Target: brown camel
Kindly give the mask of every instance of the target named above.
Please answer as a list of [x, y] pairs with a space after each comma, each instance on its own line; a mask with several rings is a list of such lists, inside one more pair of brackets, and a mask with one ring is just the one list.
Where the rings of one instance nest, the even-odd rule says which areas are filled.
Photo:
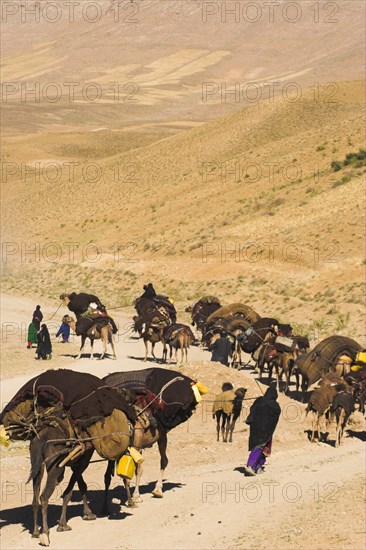
[[155, 344], [161, 341], [164, 345], [163, 332], [163, 327], [160, 323], [152, 322], [145, 325], [145, 329], [143, 333], [142, 332], [142, 337], [144, 341], [145, 347], [145, 353], [144, 362], [148, 361], [147, 360], [148, 352], [148, 343], [151, 342], [151, 353], [154, 359], [157, 359], [154, 353]]
[[167, 344], [170, 350], [168, 364], [170, 364], [172, 359], [173, 349], [175, 350], [175, 361], [178, 365], [178, 350], [182, 351], [181, 352], [181, 363], [188, 362], [188, 349], [194, 340], [194, 336], [192, 332], [189, 327], [182, 326], [171, 333], [171, 336], [163, 336], [164, 340], [163, 362], [166, 362], [167, 358]]
[[[112, 328], [109, 323], [106, 325], [99, 328], [97, 323], [89, 328], [86, 332], [81, 335], [81, 345], [79, 355], [75, 358], [80, 360], [85, 345], [86, 339], [89, 338], [91, 346], [91, 359], [95, 358], [94, 357], [93, 350], [94, 340], [101, 339], [103, 344], [103, 351], [99, 359], [103, 359], [107, 352], [107, 344], [110, 344], [113, 352], [112, 359], [116, 359], [116, 354], [114, 345]], [[69, 316], [65, 316], [64, 319], [67, 324], [69, 324], [70, 327], [75, 333], [76, 323], [73, 317]]]

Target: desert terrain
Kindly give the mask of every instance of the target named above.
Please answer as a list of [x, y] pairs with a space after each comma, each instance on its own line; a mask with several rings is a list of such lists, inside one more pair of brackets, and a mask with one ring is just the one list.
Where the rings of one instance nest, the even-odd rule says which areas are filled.
[[[360, 0], [328, 2], [234, 2], [195, 0], [104, 0], [76, 2], [19, 0], [2, 3], [1, 36], [1, 402], [3, 406], [26, 380], [47, 368], [69, 368], [102, 376], [113, 371], [143, 369], [144, 344], [132, 332], [133, 302], [147, 282], [174, 300], [180, 322], [191, 322], [185, 309], [204, 295], [216, 295], [225, 304], [240, 302], [251, 306], [259, 315], [275, 317], [309, 338], [312, 346], [331, 334], [347, 335], [366, 347], [364, 287], [365, 279], [365, 72], [365, 3]], [[365, 421], [358, 411], [352, 415], [342, 447], [334, 449], [334, 428], [328, 444], [310, 444], [305, 408], [291, 386], [288, 396], [280, 395], [282, 414], [275, 436], [274, 451], [264, 475], [249, 479], [242, 470], [247, 458], [248, 428], [244, 421], [251, 402], [267, 387], [249, 367], [239, 371], [210, 362], [210, 353], [192, 345], [187, 366], [171, 365], [210, 387], [193, 417], [170, 434], [164, 499], [151, 497], [159, 462], [157, 447], [144, 451], [143, 503], [129, 510], [119, 478], [113, 480], [113, 515], [93, 522], [82, 522], [80, 496], [77, 490], [69, 507], [71, 532], [56, 532], [62, 486], [50, 504], [51, 547], [61, 549], [86, 548], [273, 549], [362, 549], [365, 544], [364, 486], [365, 468]], [[80, 339], [64, 345], [53, 339], [66, 308], [60, 304], [59, 294], [73, 291], [97, 294], [120, 326], [116, 337], [117, 361], [75, 360]], [[1, 498], [1, 548], [39, 548], [38, 541], [31, 538], [31, 485], [25, 484], [29, 471], [28, 444], [16, 443], [0, 450]], [[217, 443], [210, 406], [224, 381], [248, 388], [246, 403], [231, 444]], [[37, 303], [41, 304], [54, 348], [51, 362], [34, 361], [34, 351], [26, 349], [27, 328]], [[92, 510], [99, 515], [105, 463], [95, 462], [85, 473]]]

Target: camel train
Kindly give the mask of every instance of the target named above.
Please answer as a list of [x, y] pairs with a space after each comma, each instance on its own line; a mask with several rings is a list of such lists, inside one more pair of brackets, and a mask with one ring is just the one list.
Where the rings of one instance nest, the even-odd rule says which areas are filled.
[[[57, 485], [62, 481], [66, 466], [71, 468], [72, 474], [64, 494], [58, 532], [72, 529], [67, 522], [67, 507], [76, 483], [82, 495], [84, 521], [97, 519], [88, 504], [87, 487], [83, 477], [95, 450], [107, 463], [102, 513], [109, 514], [109, 489], [114, 472], [124, 480], [128, 506], [135, 506], [141, 501], [140, 490], [144, 449], [157, 443], [160, 455], [160, 472], [152, 494], [159, 499], [163, 497], [163, 479], [168, 462], [167, 451], [168, 433], [191, 417], [208, 389], [197, 380], [170, 369], [154, 367], [137, 371], [113, 373], [102, 379], [90, 374], [64, 369], [46, 371], [26, 383], [0, 413], [0, 422], [6, 429], [0, 441], [30, 440], [31, 478], [33, 485], [33, 537], [39, 537], [41, 545], [49, 546], [50, 534], [47, 518], [48, 503]], [[312, 385], [318, 383], [308, 399], [306, 414], [312, 417], [312, 427], [309, 434], [310, 441], [327, 441], [330, 425], [335, 423], [335, 447], [340, 446], [348, 420], [357, 407], [364, 414], [366, 391], [366, 353], [355, 340], [337, 335], [326, 338], [311, 349], [307, 337], [293, 335], [291, 326], [279, 323], [274, 317], [260, 317], [251, 307], [238, 303], [223, 306], [215, 296], [203, 298], [190, 309], [193, 323], [201, 333], [202, 345], [209, 345], [214, 335], [221, 331], [232, 339], [232, 366], [242, 367], [241, 352], [250, 354], [261, 380], [267, 368], [269, 384], [274, 370], [278, 389], [285, 377], [284, 392], [290, 391], [291, 375], [295, 375], [297, 393], [300, 387], [303, 401]], [[166, 296], [157, 294], [151, 284], [144, 286], [144, 294], [135, 301], [134, 327], [145, 343], [147, 361], [147, 344], [151, 343], [154, 358], [154, 344], [163, 342], [163, 361], [171, 362], [173, 351], [177, 363], [179, 349], [182, 363], [188, 361], [188, 350], [196, 338], [189, 326], [177, 323], [177, 313], [171, 300]], [[115, 322], [96, 295], [71, 293], [59, 296], [76, 318], [69, 315], [64, 317], [69, 325], [82, 340], [79, 358], [84, 348], [86, 339], [90, 339], [93, 359], [93, 344], [95, 339], [102, 339], [103, 345], [102, 358], [106, 356], [108, 342], [112, 349], [112, 357], [116, 358], [113, 337], [117, 330]], [[213, 401], [212, 414], [216, 424], [216, 440], [225, 443], [232, 443], [235, 425], [240, 415], [247, 391], [244, 387], [235, 388], [228, 380]], [[38, 522], [39, 503], [42, 509], [42, 530]], [[135, 491], [131, 493], [130, 482], [136, 476]], [[43, 475], [46, 474], [46, 485], [41, 493]], [[228, 379], [233, 370], [228, 368]]]

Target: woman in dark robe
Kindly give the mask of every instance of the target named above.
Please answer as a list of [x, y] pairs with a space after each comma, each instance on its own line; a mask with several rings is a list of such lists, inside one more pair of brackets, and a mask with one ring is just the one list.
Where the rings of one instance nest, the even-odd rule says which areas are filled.
[[47, 359], [51, 359], [52, 349], [51, 341], [49, 332], [46, 325], [42, 324], [41, 330], [38, 333], [38, 342], [37, 349], [36, 353], [37, 355], [36, 359], [41, 359], [45, 360]]
[[245, 422], [250, 426], [249, 449], [250, 453], [245, 470], [248, 475], [255, 475], [262, 472], [267, 456], [271, 455], [272, 438], [280, 416], [281, 410], [280, 406], [277, 401], [278, 395], [275, 385], [271, 385], [263, 396], [256, 399], [251, 408], [250, 413]]
[[32, 321], [37, 332], [40, 330], [40, 325], [42, 321], [43, 317], [43, 315], [41, 312], [40, 307], [42, 306], [38, 305], [37, 304], [36, 309], [33, 313]]

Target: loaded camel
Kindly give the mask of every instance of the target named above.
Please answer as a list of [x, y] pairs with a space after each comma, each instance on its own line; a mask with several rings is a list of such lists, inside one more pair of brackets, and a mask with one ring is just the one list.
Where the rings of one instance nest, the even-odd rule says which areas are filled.
[[212, 411], [213, 417], [216, 421], [217, 441], [220, 441], [220, 430], [221, 432], [223, 442], [232, 442], [233, 433], [236, 422], [241, 413], [243, 400], [247, 391], [247, 388], [238, 388], [235, 392], [232, 384], [227, 382], [222, 385], [222, 393], [216, 396]]
[[[94, 357], [93, 348], [94, 344], [94, 340], [101, 339], [103, 344], [103, 351], [99, 359], [103, 359], [107, 353], [107, 344], [110, 343], [113, 352], [112, 359], [116, 359], [116, 353], [114, 344], [113, 337], [112, 327], [109, 322], [106, 325], [102, 326], [96, 320], [96, 323], [84, 332], [81, 335], [81, 345], [80, 349], [79, 354], [75, 359], [80, 359], [85, 346], [86, 339], [89, 338], [91, 346], [91, 359], [95, 358]], [[68, 315], [67, 314], [64, 318], [65, 321], [70, 327], [76, 333], [76, 323], [74, 318]]]
[[175, 350], [175, 361], [178, 365], [178, 350], [181, 350], [181, 363], [188, 362], [188, 349], [194, 340], [194, 335], [189, 326], [180, 324], [176, 324], [163, 330], [163, 340], [164, 344], [163, 357], [163, 362], [167, 362], [167, 344], [169, 347], [170, 353], [168, 363], [169, 365], [172, 359], [173, 349]]
[[[114, 388], [108, 387], [98, 378], [88, 374], [63, 369], [57, 370], [51, 369], [28, 381], [5, 407], [0, 416], [0, 424], [3, 424], [11, 440], [30, 440], [30, 452], [31, 470], [29, 478], [33, 483], [33, 514], [34, 522], [33, 537], [40, 538], [41, 545], [49, 546], [49, 531], [47, 515], [49, 501], [56, 487], [63, 479], [66, 465], [71, 467], [73, 473], [63, 496], [62, 511], [57, 531], [68, 531], [72, 528], [67, 524], [66, 511], [76, 482], [79, 486], [83, 501], [83, 520], [96, 520], [88, 504], [86, 492], [87, 488], [82, 476], [89, 463], [95, 449], [102, 458], [118, 460], [125, 452], [130, 443], [130, 435], [129, 422], [136, 422], [136, 415]], [[42, 508], [42, 532], [38, 522], [39, 500]], [[41, 494], [42, 479], [46, 471], [47, 476], [45, 485]], [[119, 433], [115, 434], [117, 425]]]
[[[128, 403], [133, 403], [139, 419], [135, 424], [133, 446], [139, 451], [152, 446], [157, 442], [160, 455], [160, 473], [153, 492], [153, 497], [163, 498], [163, 476], [168, 463], [166, 451], [167, 447], [167, 435], [169, 431], [190, 417], [201, 398], [197, 396], [197, 391], [201, 396], [208, 391], [203, 385], [177, 372], [158, 368], [151, 368], [140, 371], [118, 372], [109, 375], [103, 378], [104, 382], [117, 389], [121, 396], [128, 399]], [[136, 482], [133, 497], [131, 496], [129, 480], [125, 481], [125, 485], [128, 501], [128, 506], [134, 506], [142, 501], [139, 490], [143, 468], [141, 462], [136, 469]], [[105, 476], [104, 512], [108, 515], [108, 492], [114, 470], [114, 461], [109, 461]]]
[[317, 388], [315, 388], [310, 397], [308, 405], [306, 409], [306, 414], [313, 413], [311, 436], [311, 442], [315, 441], [315, 431], [317, 434], [319, 443], [322, 439], [321, 432], [321, 423], [325, 428], [324, 440], [326, 441], [330, 424], [335, 417], [336, 421], [336, 434], [335, 445], [336, 447], [340, 445], [345, 426], [351, 414], [354, 410], [355, 400], [353, 394], [353, 390], [336, 372], [331, 372], [323, 376]]

